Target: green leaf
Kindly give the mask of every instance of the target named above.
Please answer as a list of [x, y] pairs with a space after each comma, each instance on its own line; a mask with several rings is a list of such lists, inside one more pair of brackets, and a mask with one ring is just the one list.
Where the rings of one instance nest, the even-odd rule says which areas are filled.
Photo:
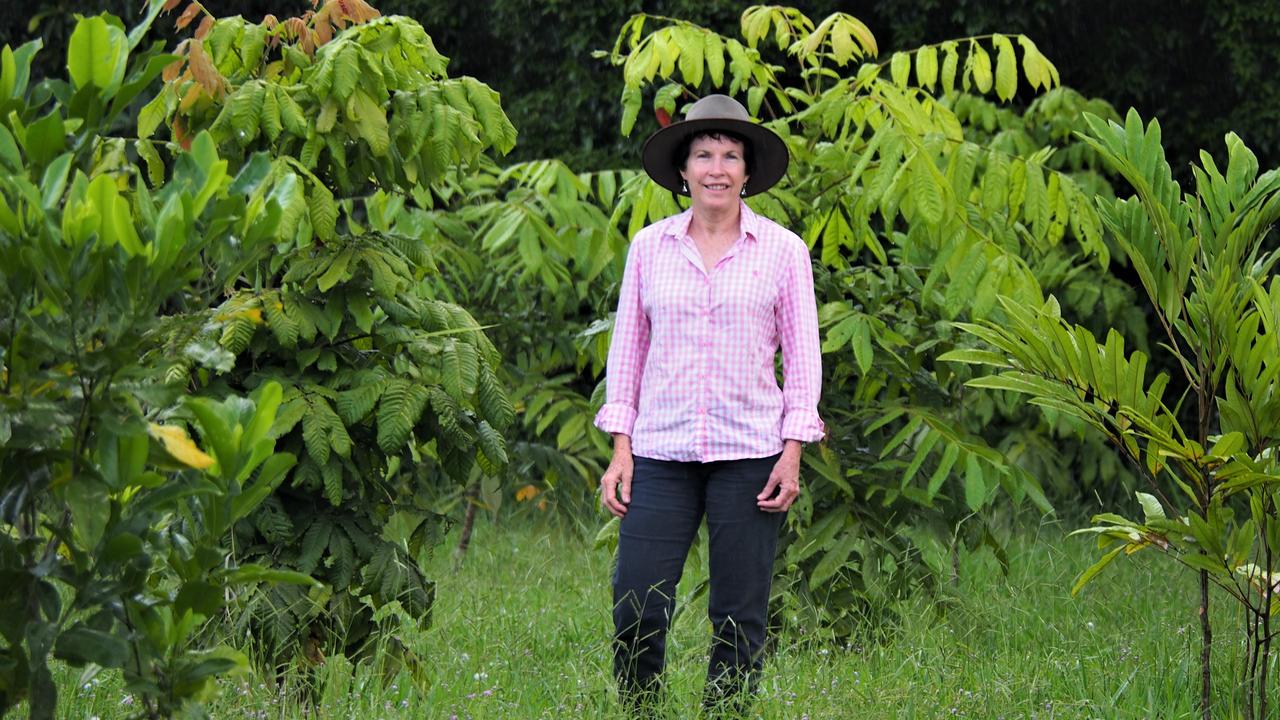
[[960, 453], [960, 447], [949, 442], [938, 465], [929, 480], [926, 492], [928, 498], [932, 500], [937, 494], [950, 473]]
[[70, 165], [73, 158], [73, 153], [68, 152], [60, 155], [56, 158], [46, 167], [42, 183], [43, 193], [42, 206], [49, 211], [59, 204], [66, 187]]
[[317, 280], [317, 287], [322, 292], [327, 292], [340, 282], [346, 282], [352, 275], [348, 271], [350, 263], [356, 252], [351, 249], [345, 249], [332, 257], [326, 270]]
[[320, 586], [321, 584], [307, 573], [267, 567], [251, 563], [246, 563], [223, 573], [223, 577], [229, 585], [240, 585], [262, 583], [280, 583], [300, 585]]
[[487, 463], [487, 472], [492, 475], [497, 473], [508, 464], [508, 457], [506, 451], [505, 442], [500, 433], [482, 419], [477, 425], [476, 432], [476, 442]]
[[861, 538], [857, 532], [846, 531], [826, 552], [810, 574], [808, 578], [808, 587], [812, 590], [816, 590], [821, 587], [837, 573], [848, 565], [849, 557]]
[[321, 397], [313, 396], [307, 399], [312, 409], [302, 416], [303, 439], [309, 455], [320, 467], [328, 463], [331, 447], [329, 439], [329, 426], [327, 422], [328, 414], [316, 410], [316, 406], [320, 404], [327, 405], [327, 401]]
[[918, 85], [923, 88], [931, 89], [937, 81], [939, 71], [936, 46], [927, 45], [920, 48], [916, 54], [916, 71]]
[[928, 225], [935, 226], [942, 222], [946, 211], [945, 188], [940, 184], [943, 178], [929, 157], [924, 152], [917, 152], [913, 157], [910, 189], [912, 200], [921, 220]]
[[994, 366], [1003, 368], [1010, 367], [1009, 360], [1004, 354], [983, 350], [966, 348], [953, 350], [942, 354], [937, 359], [941, 361]]
[[82, 667], [91, 663], [106, 668], [120, 668], [130, 657], [129, 647], [123, 638], [108, 632], [92, 629], [81, 623], [77, 623], [59, 635], [54, 647], [54, 656], [77, 667]]
[[977, 512], [985, 504], [988, 490], [980, 461], [977, 455], [969, 454], [966, 460], [966, 470], [964, 480], [965, 501], [970, 510]]
[[105, 487], [98, 481], [86, 479], [87, 476], [77, 476], [66, 488], [64, 498], [71, 513], [73, 531], [83, 550], [92, 552], [97, 548], [107, 528], [112, 509]]
[[979, 92], [985, 93], [991, 90], [993, 79], [990, 57], [984, 48], [975, 41], [971, 41], [968, 60], [975, 85]]
[[128, 40], [123, 30], [107, 22], [103, 16], [80, 18], [68, 41], [67, 60], [68, 72], [74, 85], [78, 88], [93, 86], [98, 88], [101, 97], [108, 98], [114, 95], [124, 77], [128, 53]]
[[311, 192], [308, 198], [308, 203], [312, 228], [318, 238], [325, 241], [333, 240], [336, 236], [336, 224], [338, 216], [338, 206], [331, 191], [317, 180], [312, 186]]
[[339, 394], [336, 404], [338, 413], [345, 423], [352, 426], [363, 420], [372, 410], [381, 396], [386, 384], [380, 380], [367, 381]]
[[17, 144], [13, 135], [4, 125], [0, 123], [0, 161], [11, 173], [25, 173], [25, 167]]
[[1081, 573], [1073, 585], [1070, 595], [1073, 597], [1077, 596], [1084, 586], [1116, 558], [1127, 546], [1122, 544], [1105, 554], [1101, 559]]
[[941, 48], [944, 56], [941, 73], [941, 87], [944, 95], [951, 95], [954, 91], [958, 65], [958, 55], [956, 41], [947, 41], [942, 44]]
[[445, 341], [445, 348], [443, 356], [444, 388], [455, 398], [460, 401], [475, 394], [479, 367], [479, 357], [475, 347], [469, 343], [451, 338]]
[[379, 402], [377, 420], [377, 444], [385, 453], [398, 453], [406, 443], [424, 408], [427, 400], [427, 392], [421, 385], [396, 378], [389, 381]]
[[854, 326], [851, 341], [856, 361], [863, 375], [869, 374], [873, 366], [874, 360], [870, 325], [865, 316], [858, 316]]
[[1149, 523], [1153, 520], [1167, 518], [1161, 504], [1157, 498], [1147, 493], [1137, 492], [1135, 494], [1143, 509], [1145, 518], [1145, 522]]
[[909, 54], [905, 52], [897, 52], [892, 56], [890, 65], [892, 82], [899, 87], [906, 87], [909, 81], [911, 66], [911, 58]]

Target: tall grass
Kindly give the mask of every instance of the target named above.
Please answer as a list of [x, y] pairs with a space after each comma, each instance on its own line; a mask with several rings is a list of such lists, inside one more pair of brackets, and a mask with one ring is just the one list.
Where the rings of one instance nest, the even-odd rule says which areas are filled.
[[[1196, 716], [1198, 632], [1193, 576], [1154, 554], [1119, 563], [1076, 600], [1067, 593], [1073, 579], [1096, 555], [1088, 540], [1065, 538], [1061, 527], [1046, 524], [1016, 534], [1011, 544], [1008, 577], [988, 551], [961, 555], [959, 582], [939, 596], [913, 598], [899, 607], [901, 622], [885, 642], [829, 647], [798, 637], [782, 637], [767, 663], [761, 695], [752, 718], [1190, 718]], [[384, 718], [617, 718], [610, 672], [610, 556], [577, 537], [522, 525], [498, 527], [481, 522], [463, 566], [454, 573], [448, 552], [440, 552], [431, 571], [439, 581], [437, 603], [430, 627], [423, 632], [406, 620], [396, 635], [419, 661], [390, 672], [332, 657], [318, 667], [287, 672], [279, 685], [252, 678], [226, 681], [209, 711], [214, 718], [296, 719], [321, 717]], [[693, 600], [678, 617], [669, 642], [668, 681], [671, 717], [692, 717], [698, 705], [709, 637], [705, 600]], [[63, 684], [65, 718], [124, 718], [131, 711], [116, 679], [106, 676], [84, 685], [67, 671]], [[1229, 663], [1238, 640], [1225, 598], [1218, 601], [1218, 682], [1223, 710], [1230, 690]]]

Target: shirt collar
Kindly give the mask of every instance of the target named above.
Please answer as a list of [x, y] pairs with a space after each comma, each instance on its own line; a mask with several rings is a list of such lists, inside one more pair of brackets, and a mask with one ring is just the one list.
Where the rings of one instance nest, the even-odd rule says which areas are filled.
[[[692, 217], [692, 210], [688, 209], [681, 213], [670, 217], [661, 234], [664, 237], [669, 237], [677, 240], [688, 235]], [[747, 240], [758, 241], [759, 235], [760, 217], [749, 208], [746, 203], [740, 200], [740, 229]]]

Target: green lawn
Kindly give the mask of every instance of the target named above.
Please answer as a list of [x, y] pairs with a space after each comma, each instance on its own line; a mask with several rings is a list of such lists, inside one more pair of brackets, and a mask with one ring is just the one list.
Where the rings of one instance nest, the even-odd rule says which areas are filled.
[[[783, 637], [770, 661], [754, 716], [766, 718], [1181, 718], [1196, 715], [1199, 637], [1192, 576], [1154, 554], [1121, 561], [1077, 599], [1069, 598], [1070, 582], [1095, 556], [1089, 539], [1067, 539], [1059, 526], [1043, 526], [1020, 532], [1011, 544], [1011, 570], [1007, 579], [987, 552], [962, 557], [960, 583], [945, 603], [920, 597], [902, 607], [903, 625], [886, 644], [822, 648], [802, 638]], [[214, 718], [592, 718], [616, 716], [609, 672], [609, 556], [582, 540], [521, 525], [495, 527], [481, 521], [462, 570], [452, 573], [449, 552], [442, 550], [434, 561], [439, 595], [432, 627], [420, 634], [407, 624], [400, 638], [419, 653], [418, 684], [408, 670], [389, 677], [332, 658], [307, 679], [295, 674], [281, 691], [253, 679], [227, 681], [210, 711]], [[669, 649], [672, 717], [690, 717], [697, 706], [709, 632], [704, 603], [694, 602], [677, 619]], [[68, 674], [62, 715], [76, 719], [125, 717], [131, 708], [110, 676], [77, 688]], [[1232, 651], [1225, 598], [1219, 600], [1218, 687], [1227, 687], [1226, 664]], [[317, 699], [310, 709], [296, 699], [304, 694]]]

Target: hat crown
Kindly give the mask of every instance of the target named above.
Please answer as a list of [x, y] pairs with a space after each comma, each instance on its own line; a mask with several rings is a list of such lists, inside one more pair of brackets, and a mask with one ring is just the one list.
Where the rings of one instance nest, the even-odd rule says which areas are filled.
[[743, 105], [731, 97], [720, 94], [713, 94], [704, 97], [695, 102], [686, 113], [685, 120], [725, 119], [747, 122], [753, 121]]
[[675, 154], [682, 151], [681, 143], [696, 134], [706, 132], [714, 133], [727, 132], [742, 136], [750, 145], [755, 166], [742, 189], [744, 197], [763, 192], [772, 186], [785, 175], [789, 157], [786, 143], [778, 133], [755, 121], [741, 103], [729, 96], [721, 94], [710, 94], [696, 101], [687, 109], [684, 120], [660, 128], [646, 141], [642, 153], [642, 160], [645, 171], [657, 184], [677, 194], [690, 195], [683, 183], [680, 168], [685, 158], [676, 158]]

